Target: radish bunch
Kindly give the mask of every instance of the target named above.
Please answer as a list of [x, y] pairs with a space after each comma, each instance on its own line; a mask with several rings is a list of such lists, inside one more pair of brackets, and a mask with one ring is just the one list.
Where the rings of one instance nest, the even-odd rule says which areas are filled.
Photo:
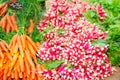
[[[52, 80], [87, 80], [96, 79], [98, 80], [108, 76], [113, 73], [113, 69], [110, 65], [109, 59], [105, 53], [107, 51], [107, 47], [108, 45], [101, 47], [97, 45], [92, 45], [92, 42], [99, 39], [106, 40], [107, 34], [106, 30], [105, 32], [104, 32], [99, 29], [96, 25], [92, 24], [86, 20], [86, 19], [83, 15], [83, 13], [90, 9], [96, 9], [100, 10], [95, 6], [91, 6], [87, 4], [81, 2], [75, 1], [69, 2], [71, 1], [61, 0], [53, 0], [51, 3], [51, 7], [47, 13], [46, 13], [45, 17], [41, 22], [38, 27], [39, 31], [42, 32], [49, 27], [52, 27], [53, 29], [44, 35], [45, 41], [41, 46], [41, 47], [37, 55], [37, 56], [45, 62], [46, 61], [60, 60], [64, 60], [64, 63], [60, 66], [56, 68], [53, 70], [45, 70], [43, 73], [43, 77], [44, 75], [45, 79]], [[66, 66], [69, 63], [74, 67], [71, 69], [66, 68]], [[99, 15], [104, 14], [100, 12]], [[64, 30], [62, 31], [59, 33], [60, 30]]]

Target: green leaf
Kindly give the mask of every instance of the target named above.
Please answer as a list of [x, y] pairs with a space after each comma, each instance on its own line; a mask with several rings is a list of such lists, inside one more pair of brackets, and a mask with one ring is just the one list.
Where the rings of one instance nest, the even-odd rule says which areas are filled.
[[67, 70], [68, 69], [73, 69], [75, 67], [69, 63], [66, 65]]
[[43, 63], [43, 66], [44, 64], [46, 68], [50, 70], [54, 69], [55, 68], [60, 66], [64, 61], [62, 60], [53, 60], [55, 61], [51, 61]]
[[40, 33], [38, 29], [35, 27], [34, 32], [32, 34], [32, 39], [34, 42], [38, 42], [37, 41], [42, 43], [44, 41], [44, 37], [42, 33]]
[[43, 61], [39, 58], [37, 58], [37, 60], [39, 64], [43, 64]]
[[99, 39], [98, 40], [94, 40], [92, 43], [92, 46], [95, 46], [96, 45], [102, 48], [103, 47], [105, 46], [107, 42], [105, 40]]
[[53, 27], [50, 27], [46, 28], [43, 32], [43, 34], [47, 34], [49, 32], [53, 29]]
[[58, 29], [57, 32], [59, 34], [64, 34], [65, 32], [65, 30], [63, 29]]

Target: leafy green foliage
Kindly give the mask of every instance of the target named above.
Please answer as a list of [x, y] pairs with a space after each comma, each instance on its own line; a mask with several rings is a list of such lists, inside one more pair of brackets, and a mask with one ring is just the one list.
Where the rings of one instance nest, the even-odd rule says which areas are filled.
[[58, 29], [57, 32], [59, 34], [61, 34], [65, 33], [65, 30], [63, 29]]
[[92, 46], [95, 46], [96, 45], [102, 48], [103, 47], [108, 43], [104, 40], [100, 39], [96, 40], [95, 39], [92, 43]]
[[38, 42], [37, 41], [42, 43], [44, 41], [44, 37], [42, 32], [41, 34], [38, 29], [35, 27], [34, 32], [32, 34], [32, 39], [34, 42]]
[[73, 69], [75, 67], [69, 63], [66, 65], [67, 70], [68, 69]]
[[12, 38], [16, 33], [17, 32], [11, 32], [7, 34], [6, 32], [2, 31], [2, 28], [0, 26], [0, 40], [4, 40], [9, 44]]
[[53, 60], [55, 61], [51, 61], [43, 63], [43, 65], [45, 65], [47, 69], [51, 70], [55, 68], [60, 66], [64, 61], [60, 60]]
[[39, 58], [37, 58], [37, 60], [39, 64], [43, 64], [42, 60]]

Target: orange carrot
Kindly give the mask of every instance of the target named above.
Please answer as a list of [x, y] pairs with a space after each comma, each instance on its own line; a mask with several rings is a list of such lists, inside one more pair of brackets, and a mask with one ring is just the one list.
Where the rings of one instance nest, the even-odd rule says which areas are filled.
[[2, 25], [1, 20], [0, 22], [0, 28]]
[[11, 17], [11, 22], [13, 25], [15, 29], [15, 31], [19, 32], [18, 31], [18, 27], [15, 19], [15, 14], [11, 15], [13, 16], [9, 16]]
[[3, 80], [7, 80], [7, 76], [4, 72], [3, 79]]
[[35, 64], [38, 64], [36, 56], [32, 56], [33, 60], [34, 60]]
[[34, 23], [32, 19], [30, 19], [30, 26], [28, 28], [28, 32], [31, 33], [33, 31], [34, 27]]
[[38, 47], [39, 50], [40, 44], [39, 42], [38, 42], [36, 42], [36, 46]]
[[4, 54], [11, 62], [12, 60], [12, 55], [11, 57], [10, 53], [6, 52], [4, 52]]
[[17, 43], [16, 45], [17, 41], [18, 35], [17, 33], [14, 37], [13, 35], [13, 38], [12, 38], [10, 43], [9, 46], [10, 53], [13, 57], [16, 51], [17, 53], [17, 45], [16, 47]]
[[19, 78], [22, 78], [23, 77], [23, 73], [21, 72], [19, 72]]
[[29, 66], [28, 62], [26, 58], [24, 58], [26, 71], [27, 71], [27, 75], [30, 75], [30, 64]]
[[22, 46], [22, 44], [20, 36], [19, 36], [17, 40], [19, 49], [20, 50], [20, 54], [23, 58], [24, 56], [24, 52]]
[[44, 65], [40, 65], [41, 70], [45, 70], [46, 69]]
[[8, 52], [8, 50], [2, 42], [0, 42], [1, 47], [4, 51]]
[[37, 51], [38, 49], [36, 45], [29, 36], [26, 36], [28, 42], [32, 45], [34, 50]]
[[0, 73], [0, 78], [3, 76], [4, 70], [1, 70]]
[[31, 71], [31, 78], [34, 79], [35, 78], [35, 74], [36, 70], [34, 66], [32, 66], [31, 69], [32, 73]]
[[23, 49], [25, 49], [25, 45], [26, 43], [25, 42], [26, 38], [24, 34], [20, 36]]
[[13, 69], [14, 65], [15, 65], [19, 55], [19, 53], [15, 53], [17, 54], [14, 54], [13, 59], [10, 65], [9, 66], [11, 71]]
[[5, 5], [5, 6], [6, 7], [2, 8], [2, 12], [1, 12], [0, 16], [4, 16], [7, 10], [8, 6], [9, 5]]
[[7, 49], [9, 47], [7, 43], [3, 40], [2, 39], [2, 43], [6, 46]]
[[15, 80], [19, 80], [19, 78], [17, 70], [15, 70]]
[[13, 2], [17, 2], [17, 0], [10, 0]]
[[1, 50], [0, 51], [0, 57], [3, 58], [4, 58], [4, 56]]
[[30, 54], [26, 49], [25, 51], [25, 55], [29, 63], [33, 68], [34, 66], [34, 64], [30, 56]]
[[14, 47], [14, 51], [12, 52], [17, 53], [18, 51], [18, 43], [17, 41]]
[[15, 76], [14, 71], [12, 71], [11, 74], [11, 78], [14, 78]]
[[5, 28], [7, 24], [7, 18], [6, 17], [8, 16], [4, 16], [1, 21], [2, 25], [1, 25], [3, 30], [5, 30]]
[[5, 3], [6, 5], [5, 1], [4, 3], [0, 5], [0, 9], [3, 9], [1, 8], [5, 7]]
[[13, 32], [15, 29], [12, 22], [11, 18], [12, 17], [8, 15], [7, 18], [8, 23], [12, 29]]
[[4, 59], [3, 63], [6, 63], [8, 60], [7, 56], [6, 58], [5, 56]]
[[3, 66], [3, 57], [0, 61], [0, 68], [4, 67]]
[[29, 51], [32, 56], [35, 56], [36, 53], [33, 48], [31, 44], [27, 41], [26, 40], [26, 45]]
[[8, 24], [7, 23], [6, 29], [6, 33], [9, 33], [11, 29], [10, 25]]
[[11, 80], [11, 77], [8, 77], [8, 80]]
[[23, 58], [20, 54], [19, 59], [19, 61], [21, 72], [24, 72], [24, 63]]

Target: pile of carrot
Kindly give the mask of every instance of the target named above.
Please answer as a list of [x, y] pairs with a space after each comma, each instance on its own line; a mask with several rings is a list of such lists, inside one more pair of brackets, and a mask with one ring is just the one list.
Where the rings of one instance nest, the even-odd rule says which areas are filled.
[[5, 67], [6, 65], [6, 67], [10, 64], [8, 64], [11, 60], [12, 62], [12, 57], [9, 53], [9, 45], [3, 40], [1, 40], [0, 43], [0, 80], [2, 80], [4, 77], [4, 80], [5, 80], [6, 76], [4, 75]]
[[43, 80], [42, 74], [40, 72], [43, 70], [45, 70], [45, 67], [37, 62], [36, 54], [40, 46], [37, 45], [38, 43], [33, 42], [31, 38], [29, 36], [22, 34], [24, 35], [20, 35], [16, 34], [11, 40], [10, 44], [8, 45], [3, 41], [0, 42], [0, 52], [1, 50], [0, 57], [0, 79], [3, 80], [8, 80], [6, 79], [10, 80], [14, 79], [15, 80], [20, 80], [18, 79], [22, 78], [22, 80]]
[[3, 31], [6, 31], [8, 33], [12, 31], [14, 31], [18, 32], [17, 19], [16, 21], [15, 14], [11, 14], [13, 15], [6, 15], [2, 18], [0, 22], [0, 26], [2, 27]]
[[6, 14], [8, 6], [6, 2], [5, 2], [1, 4], [0, 5], [0, 16], [4, 16]]

